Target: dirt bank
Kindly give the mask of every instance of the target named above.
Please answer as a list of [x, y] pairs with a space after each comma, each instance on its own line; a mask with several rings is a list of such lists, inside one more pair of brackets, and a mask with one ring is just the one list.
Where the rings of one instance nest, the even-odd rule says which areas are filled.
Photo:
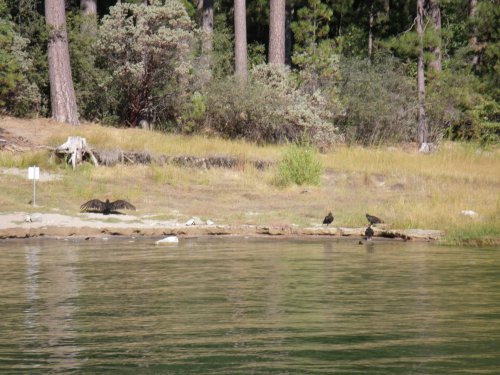
[[[13, 238], [25, 238], [42, 236], [59, 237], [78, 236], [82, 237], [117, 236], [160, 236], [167, 235], [190, 236], [225, 235], [254, 236], [338, 236], [358, 238], [362, 238], [365, 228], [317, 227], [301, 227], [294, 225], [269, 226], [259, 225], [226, 225], [216, 224], [190, 225], [168, 221], [153, 220], [146, 217], [138, 217], [130, 215], [113, 215], [85, 214], [75, 217], [52, 213], [48, 214], [16, 212], [7, 214], [0, 214], [0, 239]], [[439, 231], [421, 230], [402, 230], [386, 228], [375, 228], [375, 237], [381, 237], [408, 240], [439, 240], [443, 234]]]

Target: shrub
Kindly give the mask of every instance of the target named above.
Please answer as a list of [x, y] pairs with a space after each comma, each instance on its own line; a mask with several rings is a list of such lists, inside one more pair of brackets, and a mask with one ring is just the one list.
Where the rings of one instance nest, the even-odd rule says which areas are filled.
[[232, 79], [214, 81], [208, 90], [205, 122], [205, 126], [231, 138], [243, 138], [262, 143], [268, 142], [275, 143], [290, 141], [299, 141], [305, 137], [314, 143], [325, 148], [341, 140], [337, 133], [337, 129], [333, 125], [333, 113], [328, 105], [326, 100], [319, 91], [311, 95], [300, 92], [291, 75], [281, 66], [265, 65], [259, 65], [250, 71], [249, 80], [245, 85]]
[[[78, 105], [78, 109], [80, 117], [91, 121], [100, 120], [111, 124], [110, 118], [117, 112], [117, 104], [116, 99], [119, 95], [116, 88], [113, 91], [111, 84], [112, 77], [110, 72], [102, 68], [96, 63], [97, 59], [97, 51], [95, 47], [97, 36], [96, 31], [97, 25], [97, 20], [78, 14], [81, 11], [77, 10], [76, 13], [67, 13], [67, 19], [69, 46], [73, 81]], [[82, 32], [86, 27], [90, 31]], [[92, 20], [96, 22], [95, 24], [91, 24]]]
[[154, 1], [151, 6], [128, 3], [120, 3], [110, 8], [110, 14], [103, 18], [97, 48], [103, 55], [103, 63], [111, 71], [113, 78], [108, 88], [122, 95], [116, 99], [121, 118], [134, 127], [143, 119], [156, 123], [163, 124], [174, 121], [185, 98], [191, 72], [192, 62], [190, 54], [194, 36], [194, 27], [182, 3], [177, 0], [168, 0], [163, 6], [161, 1]]
[[199, 92], [195, 92], [191, 96], [190, 100], [185, 103], [183, 107], [182, 113], [178, 119], [179, 125], [182, 132], [187, 133], [191, 133], [199, 129], [200, 125], [203, 121], [206, 111], [206, 97]]
[[413, 140], [415, 136], [416, 94], [414, 81], [404, 75], [401, 67], [395, 59], [382, 57], [372, 63], [368, 60], [345, 60], [342, 65], [342, 77], [343, 83], [340, 97], [345, 109], [343, 116], [339, 118], [339, 127], [344, 134], [348, 142], [357, 142], [367, 145], [372, 144], [393, 143]]
[[320, 182], [320, 178], [323, 170], [322, 165], [314, 149], [308, 146], [302, 146], [295, 144], [290, 144], [287, 148], [279, 165], [277, 175], [274, 181], [276, 185], [284, 187], [292, 184], [303, 185], [307, 184], [314, 185], [318, 185]]
[[33, 64], [26, 51], [28, 40], [15, 33], [14, 24], [7, 19], [2, 17], [2, 9], [5, 5], [0, 0], [0, 106], [5, 109], [8, 113], [19, 116], [25, 116], [37, 112], [41, 104], [41, 96], [39, 91], [37, 85], [29, 81], [28, 73]]
[[442, 72], [438, 80], [432, 81], [428, 86], [428, 93], [426, 102], [427, 114], [431, 133], [443, 135], [453, 140], [479, 140], [484, 143], [497, 143], [500, 136], [499, 126], [500, 112], [500, 107], [498, 103], [480, 92], [478, 78], [463, 70], [450, 71]]

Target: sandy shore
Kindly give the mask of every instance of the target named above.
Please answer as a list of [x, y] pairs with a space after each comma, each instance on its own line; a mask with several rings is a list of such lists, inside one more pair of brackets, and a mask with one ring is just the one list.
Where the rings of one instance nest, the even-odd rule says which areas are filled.
[[[162, 221], [149, 218], [130, 215], [104, 215], [91, 213], [83, 213], [76, 216], [68, 216], [56, 213], [38, 213], [14, 212], [0, 214], [0, 239], [13, 238], [25, 238], [42, 236], [57, 237], [66, 237], [77, 236], [82, 237], [117, 236], [164, 236], [168, 235], [189, 236], [224, 235], [257, 236], [348, 236], [361, 239], [365, 228], [348, 228], [320, 226], [316, 227], [301, 227], [293, 225], [274, 226], [252, 225], [242, 225], [234, 226], [225, 224], [195, 225], [188, 225], [172, 221]], [[375, 228], [375, 237], [382, 237], [406, 240], [438, 240], [443, 235], [442, 231], [413, 229], [402, 230], [386, 228]]]

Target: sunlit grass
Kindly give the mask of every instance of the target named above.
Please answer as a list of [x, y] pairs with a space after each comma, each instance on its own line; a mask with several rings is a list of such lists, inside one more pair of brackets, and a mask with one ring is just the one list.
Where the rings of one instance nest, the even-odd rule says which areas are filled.
[[[79, 166], [76, 171], [50, 157], [50, 153], [44, 150], [24, 153], [0, 152], [0, 166], [4, 168], [24, 168], [38, 164], [42, 169], [64, 175], [62, 180], [41, 182], [37, 185], [39, 210], [56, 210], [68, 214], [77, 214], [82, 203], [90, 199], [128, 199], [138, 208], [136, 215], [148, 215], [181, 222], [195, 216], [226, 224], [299, 225], [303, 226], [320, 225], [323, 218], [330, 209], [336, 217], [333, 226], [366, 226], [365, 212], [382, 217], [391, 228], [439, 229], [446, 232], [445, 243], [470, 244], [498, 244], [500, 240], [500, 153], [498, 149], [485, 151], [472, 144], [444, 143], [437, 152], [429, 155], [419, 154], [415, 149], [390, 147], [370, 148], [340, 146], [328, 153], [319, 155], [323, 169], [320, 185], [279, 187], [274, 183], [286, 146], [260, 146], [242, 141], [233, 141], [210, 137], [171, 135], [135, 129], [118, 129], [89, 124], [78, 128], [68, 127], [49, 140], [52, 147], [61, 144], [70, 135], [83, 135], [91, 145], [98, 148], [146, 151], [154, 154], [207, 156], [212, 155], [225, 155], [237, 158], [242, 161], [235, 169], [199, 169], [170, 165], [117, 165], [113, 167], [95, 167], [87, 163]], [[31, 184], [24, 175], [14, 176], [0, 175], [0, 200], [3, 210], [30, 210]], [[248, 160], [263, 159], [275, 163], [263, 171], [255, 168]], [[461, 215], [462, 210], [473, 210], [479, 214], [473, 218]]]
[[375, 148], [349, 147], [341, 146], [323, 157], [324, 167], [343, 171], [354, 172], [380, 173], [385, 175], [398, 174], [407, 174], [432, 177], [445, 177], [462, 178], [468, 181], [479, 179], [496, 182], [500, 180], [497, 170], [500, 160], [500, 152], [496, 150], [487, 152], [482, 152], [472, 144], [444, 143], [442, 147], [436, 152], [428, 155], [393, 147]]
[[217, 155], [226, 155], [245, 160], [253, 160], [258, 159], [275, 160], [279, 158], [282, 147], [278, 146], [261, 146], [241, 140], [226, 140], [219, 138], [200, 135], [191, 136], [170, 134], [133, 129], [121, 129], [105, 127], [94, 125], [86, 125], [75, 129], [70, 127], [49, 140], [50, 145], [54, 147], [66, 141], [67, 137], [76, 135], [84, 137], [91, 146], [100, 149], [115, 149], [131, 151], [145, 151], [155, 154], [178, 155], [191, 155], [199, 157]]
[[40, 150], [36, 151], [22, 152], [15, 153], [8, 151], [0, 151], [0, 167], [7, 168], [27, 168], [31, 166], [38, 166], [47, 170], [53, 170], [56, 168], [56, 164], [53, 158], [50, 157], [49, 151], [45, 150]]

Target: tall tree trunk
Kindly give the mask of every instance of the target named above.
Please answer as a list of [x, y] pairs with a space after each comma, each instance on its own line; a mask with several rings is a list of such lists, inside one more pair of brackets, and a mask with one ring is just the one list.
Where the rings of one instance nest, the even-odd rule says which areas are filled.
[[204, 46], [204, 50], [211, 51], [212, 49], [212, 43], [214, 23], [214, 9], [213, 11], [214, 0], [203, 0], [203, 5], [202, 26], [203, 30], [209, 37], [206, 42]]
[[427, 126], [425, 104], [425, 82], [423, 37], [424, 31], [423, 27], [424, 17], [424, 0], [417, 0], [416, 30], [419, 38], [419, 49], [417, 65], [417, 78], [418, 100], [418, 117], [417, 132], [418, 140], [420, 145], [427, 143], [428, 131]]
[[269, 53], [268, 62], [274, 64], [278, 64], [285, 65], [285, 13], [286, 15], [285, 6], [285, 0], [270, 0], [269, 32]]
[[368, 42], [368, 58], [371, 59], [373, 51], [373, 35], [374, 15], [374, 7], [373, 0], [370, 1], [369, 13], [369, 17]]
[[[474, 52], [472, 58], [471, 63], [474, 70], [476, 67], [479, 63], [479, 56], [477, 52], [478, 48], [477, 30], [478, 29], [474, 26], [472, 30], [472, 34], [470, 40], [470, 44]], [[473, 19], [476, 15], [477, 7], [477, 0], [468, 0], [468, 13], [469, 19]]]
[[80, 0], [80, 8], [82, 19], [81, 32], [88, 35], [95, 36], [97, 35], [97, 0]]
[[202, 64], [210, 70], [211, 64], [211, 58], [213, 43], [214, 12], [213, 8], [214, 0], [200, 0], [198, 3], [198, 9], [202, 14], [202, 29], [204, 33], [202, 41]]
[[429, 62], [429, 67], [435, 72], [441, 72], [442, 68], [441, 38], [441, 15], [440, 8], [438, 0], [428, 0], [427, 9], [427, 13], [430, 17], [432, 22], [432, 27], [437, 36], [438, 44], [430, 49], [433, 56], [433, 60]]
[[78, 125], [78, 117], [75, 93], [72, 79], [66, 27], [65, 10], [64, 0], [45, 0], [45, 6], [46, 22], [50, 29], [50, 34], [48, 44], [48, 58], [52, 116], [56, 121]]
[[292, 60], [291, 55], [292, 57], [292, 35], [291, 22], [293, 18], [294, 12], [294, 8], [291, 4], [287, 3], [286, 6], [285, 32], [285, 63], [287, 66], [291, 66]]
[[234, 0], [234, 11], [235, 33], [235, 75], [242, 81], [246, 81], [248, 72], [247, 65], [247, 57], [246, 12], [246, 4], [245, 0]]
[[97, 0], [80, 0], [80, 6], [81, 14], [86, 16], [87, 15], [92, 15], [96, 16], [97, 14]]

